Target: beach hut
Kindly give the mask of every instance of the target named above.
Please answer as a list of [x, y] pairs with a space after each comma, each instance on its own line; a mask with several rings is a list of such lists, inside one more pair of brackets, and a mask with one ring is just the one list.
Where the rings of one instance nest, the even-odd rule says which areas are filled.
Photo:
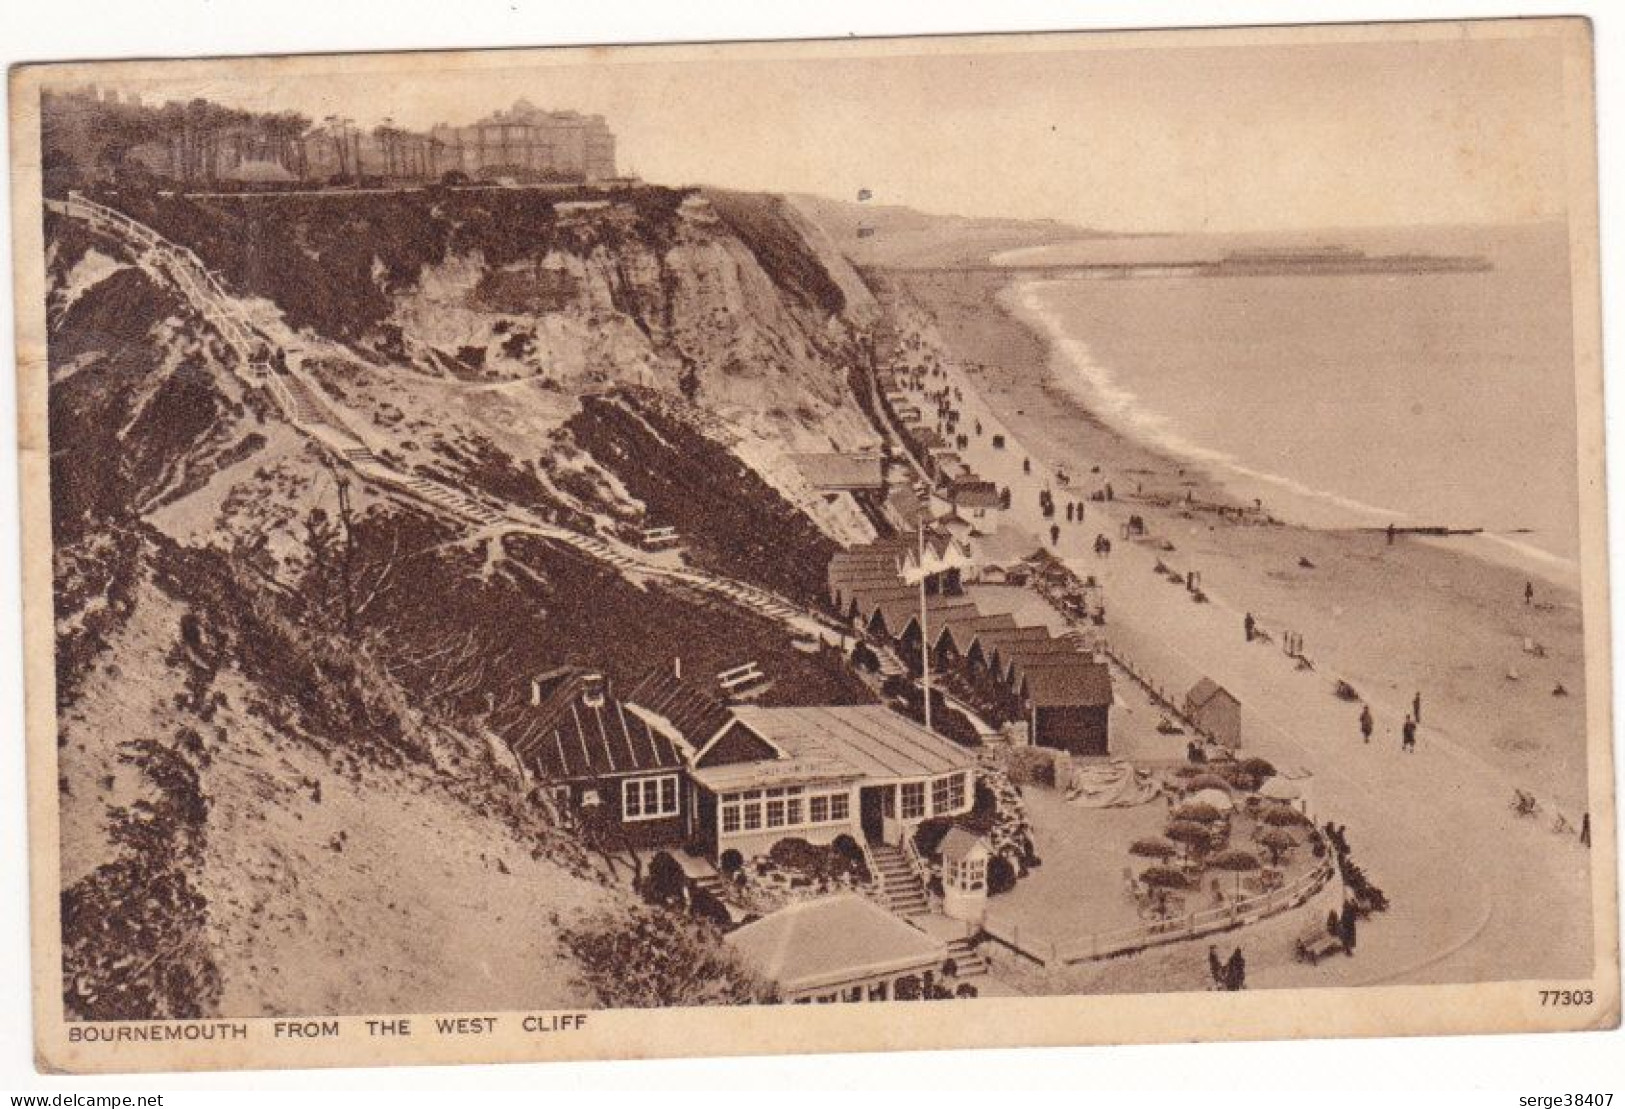
[[1238, 699], [1210, 678], [1203, 677], [1193, 685], [1187, 693], [1184, 705], [1184, 714], [1201, 734], [1228, 749], [1235, 750], [1240, 746], [1242, 737], [1241, 705]]

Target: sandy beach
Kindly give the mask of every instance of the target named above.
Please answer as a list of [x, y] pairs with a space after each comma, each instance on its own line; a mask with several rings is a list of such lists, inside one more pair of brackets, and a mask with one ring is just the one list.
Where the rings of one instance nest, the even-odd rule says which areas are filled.
[[[1160, 455], [1104, 423], [1055, 382], [1048, 343], [1013, 317], [1001, 275], [892, 270], [882, 281], [893, 319], [935, 348], [948, 385], [960, 391], [961, 428], [983, 427], [962, 454], [978, 472], [1013, 490], [1006, 524], [1049, 546], [1037, 496], [1043, 488], [1085, 505], [1083, 523], [1065, 522], [1055, 552], [1106, 586], [1108, 625], [1167, 645], [1183, 666], [1214, 677], [1241, 697], [1249, 751], [1313, 771], [1321, 817], [1347, 824], [1356, 853], [1396, 906], [1369, 930], [1358, 959], [1312, 972], [1283, 961], [1264, 971], [1260, 984], [1458, 981], [1584, 974], [1591, 965], [1589, 855], [1573, 835], [1552, 833], [1554, 813], [1578, 827], [1588, 801], [1580, 603], [1576, 593], [1540, 579], [1533, 605], [1523, 601], [1527, 574], [1439, 541], [1315, 529], [1268, 520], [1269, 509], [1243, 515], [1210, 474]], [[1367, 746], [1357, 730], [1358, 705], [1333, 695], [1338, 680], [1350, 684], [1372, 708], [1377, 730]], [[1400, 725], [1419, 692], [1424, 713], [1416, 754], [1400, 752]], [[1199, 604], [1157, 572], [1158, 563], [1181, 574], [1197, 571], [1208, 602]], [[1516, 787], [1542, 798], [1542, 818], [1519, 820], [1508, 806]], [[1300, 635], [1312, 669], [1300, 669], [1279, 648], [1285, 631]], [[1143, 516], [1152, 541], [1123, 542], [1119, 530], [1130, 514]], [[1112, 988], [1104, 972], [1083, 972], [1068, 988]], [[1269, 642], [1246, 643], [1241, 623], [1252, 613]], [[1090, 553], [1097, 533], [1117, 543], [1107, 560]], [[1110, 482], [1116, 498], [1109, 506], [1087, 499]]]

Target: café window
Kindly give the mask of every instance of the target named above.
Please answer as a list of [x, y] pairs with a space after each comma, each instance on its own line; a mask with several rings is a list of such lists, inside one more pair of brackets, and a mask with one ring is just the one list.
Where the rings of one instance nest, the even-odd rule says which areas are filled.
[[939, 815], [956, 812], [964, 807], [966, 796], [966, 775], [962, 772], [935, 779], [932, 784], [932, 815]]
[[623, 819], [629, 821], [656, 819], [678, 814], [677, 778], [674, 774], [664, 776], [627, 779], [623, 781]]
[[903, 783], [900, 787], [900, 819], [905, 820], [919, 820], [925, 817], [925, 784], [921, 782]]

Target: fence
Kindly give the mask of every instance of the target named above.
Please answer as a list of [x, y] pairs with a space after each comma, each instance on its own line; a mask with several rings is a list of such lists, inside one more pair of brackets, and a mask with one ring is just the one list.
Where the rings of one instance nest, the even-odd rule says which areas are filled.
[[1010, 949], [1046, 967], [1090, 961], [1219, 932], [1243, 924], [1252, 923], [1302, 905], [1325, 888], [1336, 872], [1329, 858], [1320, 861], [1315, 868], [1285, 886], [1230, 904], [1126, 929], [1094, 934], [1074, 941], [1059, 942], [990, 913], [983, 926], [988, 935]]

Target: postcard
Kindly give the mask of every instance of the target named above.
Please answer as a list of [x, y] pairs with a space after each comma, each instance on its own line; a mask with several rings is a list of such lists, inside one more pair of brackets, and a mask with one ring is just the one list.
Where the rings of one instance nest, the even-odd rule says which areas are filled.
[[10, 76], [37, 1066], [72, 1073], [1599, 1029], [1620, 1020], [1591, 25], [1580, 18], [1501, 21], [27, 64]]

